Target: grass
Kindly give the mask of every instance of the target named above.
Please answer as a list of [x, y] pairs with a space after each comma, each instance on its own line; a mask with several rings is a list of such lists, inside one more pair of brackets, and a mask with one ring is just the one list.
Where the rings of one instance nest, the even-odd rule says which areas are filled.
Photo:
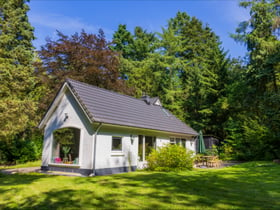
[[10, 169], [17, 168], [32, 167], [40, 167], [41, 165], [41, 160], [37, 160], [39, 161], [28, 162], [23, 164], [11, 165], [8, 166], [4, 165], [0, 165], [0, 170], [3, 169]]
[[252, 162], [221, 169], [202, 169], [177, 173], [169, 173], [149, 172], [143, 171], [121, 174], [107, 176], [89, 177], [74, 177], [54, 176], [34, 173], [30, 174], [0, 175], [0, 208], [9, 209], [92, 209], [206, 209], [279, 209], [280, 203], [280, 165], [266, 162]]

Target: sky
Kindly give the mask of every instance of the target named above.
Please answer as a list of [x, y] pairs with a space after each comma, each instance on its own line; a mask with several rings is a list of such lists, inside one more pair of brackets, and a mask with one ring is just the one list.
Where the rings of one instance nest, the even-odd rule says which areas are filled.
[[28, 13], [30, 23], [35, 29], [35, 35], [37, 39], [34, 42], [34, 46], [38, 49], [47, 42], [45, 41], [46, 37], [56, 40], [56, 29], [67, 35], [71, 35], [84, 29], [88, 33], [97, 33], [100, 28], [104, 31], [107, 39], [111, 40], [113, 34], [117, 29], [119, 24], [126, 24], [128, 30], [132, 32], [136, 26], [140, 26], [150, 32], [162, 32], [162, 28], [167, 26], [168, 20], [175, 17], [178, 11], [185, 12], [190, 16], [194, 16], [206, 24], [219, 36], [225, 51], [228, 51], [229, 56], [234, 57], [245, 56], [246, 52], [246, 47], [236, 42], [230, 37], [230, 33], [234, 33], [236, 28], [240, 22], [249, 19], [249, 12], [243, 8], [238, 6], [238, 0], [31, 0], [29, 4], [30, 10]]

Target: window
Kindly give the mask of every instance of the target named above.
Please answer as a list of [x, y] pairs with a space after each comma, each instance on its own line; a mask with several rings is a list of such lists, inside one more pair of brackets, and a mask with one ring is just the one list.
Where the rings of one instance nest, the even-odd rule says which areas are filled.
[[122, 151], [122, 137], [114, 137], [113, 135], [112, 140], [112, 151]]
[[186, 147], [186, 139], [181, 139], [181, 144], [185, 149]]
[[153, 149], [156, 149], [156, 138], [151, 136], [145, 136], [145, 159], [147, 158], [150, 153], [151, 153]]
[[182, 138], [172, 138], [174, 137], [170, 138], [170, 144], [176, 144], [181, 146], [185, 148], [186, 148], [186, 139]]
[[52, 163], [61, 164], [79, 164], [79, 155], [80, 135], [80, 129], [72, 128], [63, 128], [57, 130], [53, 132], [52, 158], [51, 161]]
[[156, 149], [156, 137], [150, 136], [145, 136], [139, 135], [138, 149], [138, 153], [139, 161], [145, 161], [147, 157], [152, 151], [154, 149]]

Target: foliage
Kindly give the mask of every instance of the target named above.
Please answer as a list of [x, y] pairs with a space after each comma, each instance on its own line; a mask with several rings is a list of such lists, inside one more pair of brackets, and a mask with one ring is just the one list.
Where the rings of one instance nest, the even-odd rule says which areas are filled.
[[43, 106], [45, 104], [49, 104], [57, 91], [66, 78], [70, 78], [91, 84], [96, 86], [129, 94], [133, 90], [126, 87], [125, 81], [120, 79], [119, 66], [119, 55], [110, 49], [109, 43], [105, 38], [104, 32], [100, 29], [99, 34], [89, 34], [82, 30], [80, 34], [76, 33], [69, 37], [58, 31], [57, 33], [58, 39], [54, 41], [47, 38], [47, 43], [42, 47], [38, 54], [41, 61], [36, 64], [38, 75], [41, 79], [41, 81], [47, 88], [47, 93], [41, 104], [44, 109], [48, 108]]
[[33, 30], [28, 20], [27, 13], [30, 8], [26, 5], [27, 0], [12, 0], [8, 1], [2, 0], [0, 2], [0, 82], [0, 134], [0, 141], [9, 141], [14, 138], [17, 134], [26, 131], [24, 130], [35, 125], [38, 119], [36, 115], [37, 101], [39, 92], [36, 90], [37, 80], [34, 76], [34, 68], [32, 64], [34, 55], [32, 43], [34, 39]]
[[55, 131], [54, 130], [53, 136], [54, 134], [54, 139], [59, 143], [63, 145], [68, 145], [73, 144], [73, 143], [75, 136], [74, 130], [71, 128], [62, 128], [60, 129], [59, 129]]
[[187, 150], [181, 146], [169, 144], [156, 150], [153, 150], [147, 158], [147, 168], [148, 170], [157, 171], [174, 171], [189, 170], [193, 168], [193, 155], [192, 151], [188, 150]]
[[211, 149], [206, 149], [205, 154], [205, 155], [212, 156], [218, 156], [218, 147], [214, 145], [213, 145]]
[[31, 131], [26, 131], [23, 136], [18, 136], [9, 141], [0, 141], [0, 164], [7, 164], [24, 163], [29, 161], [33, 161], [37, 160], [41, 158], [42, 150], [43, 139], [41, 133], [37, 131], [33, 131], [29, 130]]
[[[162, 33], [156, 33], [156, 38], [153, 33], [149, 33], [137, 26], [133, 35], [127, 30], [125, 25], [120, 25], [118, 29], [113, 36], [114, 50], [121, 51], [122, 55], [120, 70], [129, 85], [135, 88], [135, 92], [134, 96], [139, 97], [145, 94], [149, 95], [153, 97], [159, 96], [163, 105], [179, 118], [198, 130], [203, 128], [205, 131], [220, 137], [224, 137], [224, 130], [219, 125], [225, 122], [228, 116], [225, 88], [227, 80], [228, 59], [226, 58], [226, 54], [220, 47], [220, 43], [219, 39], [209, 27], [204, 25], [197, 18], [188, 16], [185, 12], [178, 12], [175, 18], [169, 19], [167, 28], [162, 28]], [[138, 51], [132, 49], [140, 45], [144, 47], [137, 47]]]
[[37, 124], [41, 115], [37, 115], [38, 107], [38, 102], [44, 93], [44, 89], [40, 86], [38, 78], [34, 75], [34, 68], [33, 64], [35, 57], [34, 49], [31, 42], [34, 40], [33, 27], [29, 24], [27, 13], [29, 9], [27, 4], [28, 0], [0, 0], [0, 88], [0, 163], [6, 163], [23, 162], [40, 159], [41, 155], [42, 135], [34, 128]]
[[67, 158], [67, 156], [71, 149], [71, 147], [67, 146], [62, 146], [62, 150], [64, 154], [64, 158]]
[[280, 71], [279, 64], [280, 60], [279, 53], [280, 46], [279, 35], [279, 24], [276, 23], [279, 18], [279, 1], [266, 1], [253, 0], [249, 1], [242, 1], [239, 5], [245, 8], [249, 8], [251, 17], [248, 21], [241, 22], [234, 35], [231, 36], [236, 40], [245, 44], [248, 50], [248, 60], [244, 72], [234, 72], [239, 74], [239, 80], [234, 82], [229, 86], [230, 95], [229, 100], [232, 105], [237, 107], [225, 125], [228, 134], [224, 148], [228, 150], [224, 154], [228, 157], [245, 160], [267, 159], [279, 158], [280, 146], [279, 140], [280, 134], [279, 108], [280, 96], [279, 92], [280, 76], [279, 78]]
[[280, 183], [278, 182], [280, 170], [280, 166], [269, 162], [251, 162], [230, 167], [219, 169], [199, 169], [190, 171], [174, 172], [152, 172], [144, 171], [106, 176], [84, 177], [53, 176], [35, 173], [31, 174], [24, 174], [4, 175], [0, 177], [0, 208], [9, 209], [44, 209], [48, 208], [55, 209], [144, 209], [213, 209], [278, 209], [280, 204], [280, 197], [279, 193]]
[[141, 27], [140, 26], [136, 26], [134, 30], [134, 34], [132, 34], [126, 29], [126, 25], [124, 25], [120, 24], [117, 31], [113, 34], [113, 44], [111, 48], [116, 51], [122, 53], [122, 57], [126, 59], [128, 59], [132, 61], [141, 61], [148, 57], [150, 53], [153, 53], [156, 47], [157, 38], [156, 37], [154, 33], [150, 33], [145, 30]]

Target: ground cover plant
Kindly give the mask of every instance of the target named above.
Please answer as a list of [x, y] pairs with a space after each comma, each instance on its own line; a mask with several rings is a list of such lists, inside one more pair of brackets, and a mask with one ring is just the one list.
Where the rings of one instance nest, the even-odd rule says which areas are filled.
[[71, 177], [47, 175], [35, 173], [31, 174], [0, 175], [0, 208], [9, 209], [19, 208], [24, 209], [88, 209], [92, 208], [119, 209], [279, 209], [280, 203], [280, 165], [268, 162], [252, 162], [221, 169], [202, 169], [190, 171], [178, 172], [155, 172], [141, 171], [107, 176], [89, 177]]

